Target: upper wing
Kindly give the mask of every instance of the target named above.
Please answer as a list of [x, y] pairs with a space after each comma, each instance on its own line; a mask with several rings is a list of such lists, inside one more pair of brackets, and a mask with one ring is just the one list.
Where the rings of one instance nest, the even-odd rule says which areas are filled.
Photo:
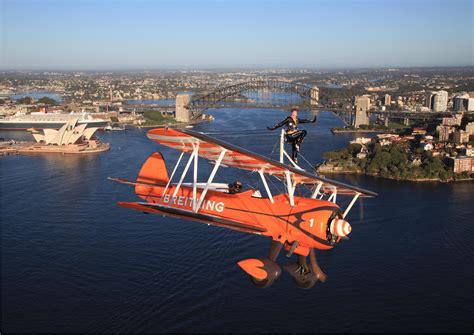
[[336, 186], [339, 194], [350, 194], [359, 193], [366, 196], [377, 196], [374, 192], [321, 177], [311, 173], [292, 167], [250, 151], [217, 139], [213, 138], [201, 133], [186, 129], [179, 130], [168, 128], [156, 128], [147, 132], [147, 137], [163, 145], [185, 152], [189, 153], [193, 152], [194, 148], [198, 148], [198, 152], [199, 156], [212, 161], [217, 159], [222, 150], [227, 150], [221, 164], [245, 170], [256, 171], [261, 170], [265, 173], [275, 176], [279, 178], [284, 178], [286, 173], [290, 173], [291, 178], [297, 183], [304, 184], [313, 184], [322, 183], [323, 189], [332, 189]]

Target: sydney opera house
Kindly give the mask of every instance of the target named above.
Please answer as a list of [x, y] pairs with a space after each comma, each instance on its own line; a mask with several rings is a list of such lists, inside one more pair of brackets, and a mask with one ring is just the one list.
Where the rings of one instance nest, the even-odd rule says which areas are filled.
[[71, 120], [62, 126], [59, 130], [51, 129], [43, 129], [44, 134], [32, 134], [38, 143], [44, 143], [50, 145], [56, 145], [60, 146], [85, 143], [91, 140], [94, 134], [98, 128], [86, 128], [87, 124], [78, 125], [78, 119], [76, 118]]
[[21, 152], [38, 152], [79, 153], [89, 153], [105, 151], [111, 148], [109, 144], [100, 142], [94, 135], [98, 128], [86, 128], [88, 124], [78, 124], [78, 119], [71, 119], [58, 130], [52, 129], [43, 129], [43, 134], [37, 133], [32, 134], [36, 140], [36, 144], [21, 148], [16, 151]]

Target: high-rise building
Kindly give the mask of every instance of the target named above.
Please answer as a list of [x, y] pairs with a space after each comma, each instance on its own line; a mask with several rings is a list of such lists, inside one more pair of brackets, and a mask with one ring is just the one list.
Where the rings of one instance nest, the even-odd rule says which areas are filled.
[[450, 133], [452, 132], [452, 128], [448, 126], [442, 126], [442, 125], [437, 128], [439, 135], [439, 141], [441, 142], [445, 142], [449, 141]]
[[425, 106], [429, 108], [430, 110], [432, 109], [433, 95], [434, 94], [430, 93], [426, 95]]
[[403, 107], [404, 105], [403, 101], [403, 97], [402, 96], [398, 96], [397, 99], [397, 104], [399, 107]]
[[449, 162], [452, 168], [454, 173], [470, 172], [474, 172], [473, 164], [474, 158], [472, 157], [467, 157], [463, 156], [465, 157], [460, 157], [450, 158]]
[[474, 111], [474, 92], [469, 92], [468, 95], [469, 96], [468, 99], [466, 111], [470, 112], [473, 111]]
[[369, 119], [367, 113], [369, 111], [370, 107], [370, 95], [364, 95], [362, 96], [357, 96], [355, 100], [355, 107], [356, 109], [355, 114], [354, 125], [357, 129], [358, 128], [362, 125], [368, 125], [369, 123]]
[[461, 95], [456, 95], [453, 99], [453, 107], [454, 111], [466, 111], [468, 110], [469, 94], [459, 94]]
[[391, 96], [389, 94], [385, 94], [384, 99], [384, 105], [386, 106], [390, 106], [391, 102]]
[[444, 112], [447, 110], [448, 96], [448, 92], [442, 90], [440, 91], [435, 92], [432, 98], [432, 108], [433, 112]]
[[469, 133], [465, 131], [461, 130], [458, 130], [454, 132], [453, 137], [454, 142], [458, 144], [468, 143], [469, 141]]

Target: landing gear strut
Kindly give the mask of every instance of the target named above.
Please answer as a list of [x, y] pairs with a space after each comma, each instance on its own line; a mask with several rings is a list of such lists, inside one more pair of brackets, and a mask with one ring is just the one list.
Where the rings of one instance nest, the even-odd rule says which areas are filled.
[[290, 274], [294, 279], [297, 286], [303, 289], [308, 289], [313, 287], [319, 279], [322, 282], [326, 281], [327, 277], [318, 265], [315, 254], [314, 249], [310, 249], [310, 265], [307, 261], [307, 257], [298, 254], [298, 262], [296, 263], [289, 264], [284, 267]]

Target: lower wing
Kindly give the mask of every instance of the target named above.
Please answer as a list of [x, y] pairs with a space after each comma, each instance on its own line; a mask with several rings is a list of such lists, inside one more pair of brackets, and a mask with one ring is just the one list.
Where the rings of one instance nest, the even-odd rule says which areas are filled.
[[261, 234], [267, 231], [267, 230], [261, 227], [242, 223], [226, 219], [211, 215], [197, 213], [190, 211], [174, 208], [146, 202], [118, 202], [118, 205], [139, 211], [156, 214], [161, 214], [172, 217], [205, 223], [211, 225], [248, 233]]

